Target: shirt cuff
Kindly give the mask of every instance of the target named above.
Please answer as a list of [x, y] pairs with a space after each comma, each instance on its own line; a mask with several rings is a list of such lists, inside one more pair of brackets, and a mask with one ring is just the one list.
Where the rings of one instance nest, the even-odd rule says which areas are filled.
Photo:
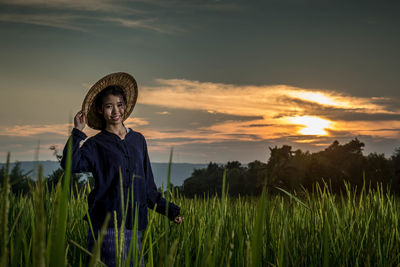
[[83, 140], [87, 138], [86, 134], [76, 128], [73, 128], [72, 133], [72, 135], [78, 137], [78, 138]]
[[178, 206], [171, 202], [168, 202], [168, 217], [171, 221], [175, 219], [180, 213], [180, 208]]

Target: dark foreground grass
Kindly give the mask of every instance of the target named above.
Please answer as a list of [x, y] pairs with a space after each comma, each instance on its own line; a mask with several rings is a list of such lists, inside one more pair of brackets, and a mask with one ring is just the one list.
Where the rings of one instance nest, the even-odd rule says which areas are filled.
[[[381, 188], [374, 190], [363, 189], [357, 196], [349, 186], [344, 196], [330, 195], [328, 188], [317, 188], [314, 193], [304, 193], [300, 199], [288, 193], [278, 196], [270, 196], [264, 193], [259, 198], [228, 198], [224, 192], [222, 198], [210, 197], [189, 199], [179, 196], [172, 196], [171, 200], [181, 206], [185, 220], [182, 225], [175, 225], [162, 216], [153, 212], [149, 212], [149, 226], [142, 236], [142, 251], [135, 253], [132, 246], [132, 261], [138, 262], [137, 257], [143, 257], [147, 266], [396, 266], [400, 265], [400, 236], [399, 232], [400, 212], [399, 199], [387, 193]], [[86, 250], [88, 226], [82, 219], [87, 212], [87, 196], [89, 189], [74, 197], [69, 191], [67, 174], [54, 192], [49, 192], [40, 179], [32, 190], [32, 196], [16, 196], [10, 193], [8, 181], [1, 185], [0, 220], [0, 266], [84, 266], [86, 259], [92, 253]], [[90, 262], [92, 266], [103, 266], [99, 259], [99, 249], [100, 237]], [[121, 253], [121, 245], [116, 252]], [[117, 257], [123, 262], [120, 253]], [[114, 219], [111, 213], [109, 219]]]

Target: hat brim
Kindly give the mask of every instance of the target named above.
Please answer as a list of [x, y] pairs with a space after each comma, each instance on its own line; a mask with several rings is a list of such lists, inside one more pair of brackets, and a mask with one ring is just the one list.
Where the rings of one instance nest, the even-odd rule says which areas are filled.
[[103, 127], [102, 118], [96, 109], [95, 100], [98, 94], [103, 90], [109, 86], [118, 86], [122, 88], [125, 94], [127, 102], [126, 104], [127, 106], [123, 118], [123, 122], [129, 117], [132, 112], [137, 100], [138, 94], [138, 89], [136, 81], [131, 75], [121, 72], [110, 74], [102, 78], [91, 87], [86, 96], [82, 104], [82, 111], [86, 112], [87, 124], [90, 127], [97, 130], [101, 130]]

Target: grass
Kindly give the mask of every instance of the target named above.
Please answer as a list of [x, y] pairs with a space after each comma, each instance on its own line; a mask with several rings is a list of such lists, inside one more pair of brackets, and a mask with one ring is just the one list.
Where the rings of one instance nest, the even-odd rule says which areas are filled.
[[[361, 193], [356, 195], [354, 190], [348, 185], [344, 196], [332, 195], [327, 187], [317, 187], [313, 193], [304, 192], [300, 197], [283, 190], [283, 195], [272, 196], [265, 192], [258, 198], [243, 197], [229, 198], [225, 190], [221, 197], [209, 196], [191, 199], [172, 194], [170, 201], [178, 204], [181, 208], [185, 219], [182, 225], [175, 225], [154, 212], [149, 212], [149, 226], [142, 234], [142, 250], [136, 254], [132, 243], [131, 254], [136, 265], [142, 256], [147, 266], [400, 266], [400, 202], [398, 198], [385, 192], [382, 187], [372, 191], [364, 187]], [[90, 257], [90, 266], [103, 266], [100, 260], [99, 250], [102, 236], [98, 237], [93, 252], [86, 251], [88, 226], [82, 219], [87, 212], [87, 197], [89, 187], [75, 197], [69, 190], [69, 177], [67, 172], [55, 191], [49, 191], [42, 179], [39, 170], [39, 180], [32, 189], [32, 196], [14, 195], [10, 193], [9, 185], [6, 179], [0, 189], [0, 243], [0, 266], [84, 266], [87, 257]], [[119, 266], [123, 266], [121, 252], [121, 235], [117, 236]], [[114, 219], [111, 213], [109, 220]]]

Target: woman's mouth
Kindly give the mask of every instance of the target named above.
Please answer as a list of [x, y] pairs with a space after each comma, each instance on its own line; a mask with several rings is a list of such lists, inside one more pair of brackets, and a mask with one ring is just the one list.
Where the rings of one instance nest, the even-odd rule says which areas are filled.
[[120, 118], [120, 116], [112, 116], [111, 119], [115, 121], [118, 121]]

